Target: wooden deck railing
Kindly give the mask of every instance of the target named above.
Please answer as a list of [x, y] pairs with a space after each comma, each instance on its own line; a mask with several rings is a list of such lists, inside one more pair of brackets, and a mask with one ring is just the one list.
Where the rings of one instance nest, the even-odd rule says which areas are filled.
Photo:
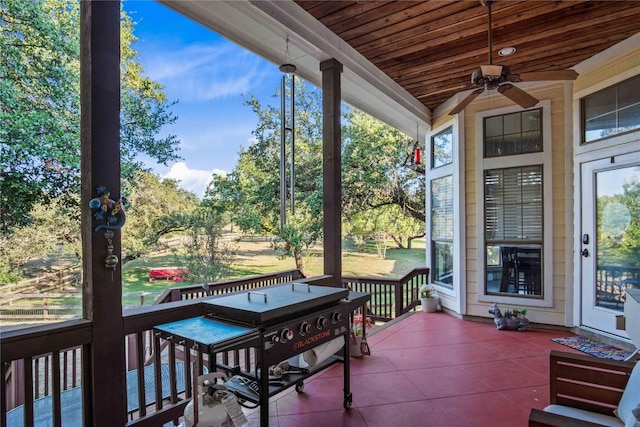
[[371, 293], [371, 300], [369, 306], [369, 315], [373, 320], [388, 321], [408, 312], [415, 308], [419, 303], [418, 289], [424, 284], [428, 283], [429, 277], [429, 268], [418, 268], [413, 270], [403, 277], [399, 279], [370, 278], [343, 276], [342, 281], [345, 286], [355, 291]]
[[[295, 280], [327, 286], [333, 279], [328, 276], [303, 278], [297, 270], [233, 281], [209, 287], [209, 292], [197, 285], [173, 288], [164, 293], [158, 304], [123, 310], [124, 335], [122, 340], [127, 362], [127, 375], [128, 417], [122, 424], [132, 427], [158, 426], [179, 419], [192, 394], [194, 363], [199, 374], [205, 369], [213, 369], [216, 362], [250, 371], [255, 369], [255, 349], [242, 349], [209, 356], [173, 342], [168, 342], [153, 335], [153, 326], [199, 316], [205, 314], [198, 297], [255, 288]], [[3, 332], [0, 350], [2, 373], [0, 377], [0, 425], [5, 426], [8, 418], [24, 420], [24, 426], [31, 427], [42, 413], [37, 410], [43, 402], [49, 409], [47, 415], [51, 425], [88, 425], [91, 419], [90, 362], [92, 333], [91, 322], [80, 318], [55, 324], [32, 327]], [[417, 289], [428, 280], [428, 269], [416, 269], [400, 280], [345, 277], [343, 282], [353, 290], [372, 293], [370, 316], [375, 319], [388, 320], [410, 310], [417, 305]], [[83, 421], [75, 424], [69, 421], [69, 416]], [[76, 413], [67, 406], [74, 401]], [[32, 369], [17, 369], [19, 364]]]
[[223, 282], [211, 284], [192, 285], [175, 287], [166, 290], [156, 299], [155, 304], [191, 299], [195, 299], [211, 295], [216, 295], [258, 288], [305, 278], [299, 270], [290, 270], [271, 274], [254, 276], [231, 280]]

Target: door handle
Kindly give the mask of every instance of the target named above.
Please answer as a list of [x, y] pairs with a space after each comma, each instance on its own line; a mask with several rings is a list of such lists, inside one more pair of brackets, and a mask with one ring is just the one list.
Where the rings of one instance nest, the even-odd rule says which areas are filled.
[[584, 257], [588, 257], [589, 256], [589, 252], [586, 248], [581, 251], [581, 255]]

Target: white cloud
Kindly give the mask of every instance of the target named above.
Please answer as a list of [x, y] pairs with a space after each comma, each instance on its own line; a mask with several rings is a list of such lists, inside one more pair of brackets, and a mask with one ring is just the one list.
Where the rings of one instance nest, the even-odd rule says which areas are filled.
[[189, 168], [187, 164], [183, 162], [179, 162], [174, 164], [164, 176], [164, 178], [174, 179], [180, 182], [180, 187], [196, 194], [199, 198], [203, 197], [207, 186], [211, 180], [214, 174], [223, 176], [227, 174], [227, 172], [222, 170], [216, 169], [208, 171]]
[[146, 57], [144, 66], [148, 74], [153, 80], [162, 82], [170, 99], [177, 98], [184, 102], [205, 101], [249, 92], [262, 83], [264, 75], [271, 72], [265, 68], [265, 62], [248, 52], [240, 50], [228, 44], [218, 45], [193, 44], [174, 49], [170, 46], [150, 52]]

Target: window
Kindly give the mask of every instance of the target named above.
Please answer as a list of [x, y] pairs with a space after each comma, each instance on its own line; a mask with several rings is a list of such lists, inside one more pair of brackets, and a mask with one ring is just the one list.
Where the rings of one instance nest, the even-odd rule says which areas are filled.
[[639, 129], [640, 125], [640, 76], [636, 76], [619, 84], [597, 92], [586, 97], [581, 100], [582, 125], [583, 129], [583, 143], [588, 143], [619, 134]]
[[432, 168], [435, 168], [453, 163], [453, 130], [451, 126], [431, 137], [432, 161]]
[[529, 153], [542, 151], [541, 109], [531, 110], [484, 118], [484, 157], [487, 158]]
[[485, 170], [484, 177], [485, 253], [486, 293], [511, 294], [538, 297], [542, 296], [542, 252], [543, 230], [543, 169], [541, 165]]
[[453, 288], [453, 239], [454, 217], [453, 175], [448, 175], [443, 177], [431, 180], [431, 250], [432, 280], [437, 283], [449, 288]]

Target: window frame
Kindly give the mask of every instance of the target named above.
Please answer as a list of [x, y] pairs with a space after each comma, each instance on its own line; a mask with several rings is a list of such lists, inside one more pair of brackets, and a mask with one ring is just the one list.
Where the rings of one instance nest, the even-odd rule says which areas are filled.
[[[522, 110], [519, 106], [514, 106], [478, 112], [476, 119], [476, 155], [477, 161], [476, 176], [477, 247], [477, 297], [479, 302], [493, 302], [507, 305], [541, 307], [553, 307], [553, 197], [551, 100], [541, 100], [534, 109], [541, 109], [543, 148], [541, 152], [508, 155], [497, 157], [484, 158], [483, 154], [484, 118], [492, 116], [507, 114]], [[542, 275], [543, 286], [542, 297], [529, 297], [503, 293], [499, 294], [487, 292], [485, 283], [486, 271], [485, 210], [485, 193], [484, 178], [486, 170], [528, 166], [537, 165], [542, 165], [543, 193], [543, 202]], [[526, 241], [521, 244], [526, 246]]]
[[[502, 127], [503, 132], [499, 135], [492, 135], [492, 139], [498, 137], [505, 138], [506, 135], [519, 135], [521, 138], [526, 133], [523, 129], [522, 122], [523, 115], [526, 113], [530, 113], [535, 111], [539, 111], [539, 131], [541, 139], [543, 138], [542, 131], [543, 133], [542, 124], [542, 112], [541, 108], [533, 108], [526, 110], [521, 110], [510, 113], [483, 117], [483, 158], [499, 158], [509, 156], [526, 154], [540, 152], [544, 151], [542, 144], [538, 150], [530, 150], [525, 152], [490, 155], [487, 154], [487, 148], [484, 144], [484, 141], [488, 138], [487, 134], [487, 130], [485, 125], [489, 119], [500, 117], [502, 118]], [[516, 115], [517, 113], [520, 117], [520, 124], [518, 132], [505, 132], [504, 116], [509, 115]]]
[[[465, 215], [464, 185], [465, 177], [464, 167], [465, 163], [465, 152], [461, 147], [459, 141], [464, 129], [464, 118], [459, 115], [429, 129], [428, 136], [430, 142], [432, 135], [437, 135], [451, 126], [453, 134], [452, 163], [433, 168], [429, 168], [432, 163], [432, 150], [428, 150], [428, 159], [425, 159], [425, 208], [428, 213], [431, 208], [431, 181], [449, 175], [453, 176], [453, 265], [454, 276], [452, 289], [433, 282], [440, 296], [443, 306], [456, 312], [462, 313], [466, 312], [466, 283], [467, 273], [464, 263], [466, 232], [462, 219]], [[426, 263], [430, 267], [433, 257], [431, 228], [433, 227], [429, 218], [426, 223], [425, 247], [426, 251]], [[432, 276], [430, 271], [430, 283]]]
[[[583, 95], [578, 98], [579, 125], [580, 131], [578, 138], [580, 146], [589, 146], [604, 141], [614, 140], [622, 136], [631, 134], [636, 132], [640, 132], [640, 127], [626, 131], [613, 133], [607, 136], [598, 138], [588, 141], [586, 139], [586, 132], [585, 101], [588, 98], [612, 89], [616, 89], [623, 84], [633, 80], [638, 80], [638, 84], [640, 84], [640, 75], [636, 74], [616, 82], [612, 83], [593, 91]], [[616, 95], [616, 108], [608, 113], [616, 113], [616, 118], [620, 110]]]
[[[508, 238], [503, 235], [502, 238], [487, 239], [486, 216], [487, 207], [486, 204], [487, 199], [486, 184], [486, 179], [484, 185], [485, 192], [483, 200], [485, 204], [484, 206], [485, 218], [485, 241], [483, 249], [484, 262], [485, 266], [485, 277], [489, 276], [487, 270], [489, 266], [487, 258], [488, 246], [504, 247], [513, 249], [518, 248], [517, 252], [531, 250], [540, 250], [540, 262], [541, 274], [540, 279], [542, 283], [541, 294], [522, 294], [497, 291], [489, 291], [487, 283], [485, 281], [484, 292], [489, 295], [510, 295], [520, 298], [527, 298], [540, 299], [544, 297], [544, 279], [542, 276], [544, 269], [544, 254], [543, 250], [545, 222], [543, 214], [540, 225], [542, 228], [542, 233], [539, 238], [524, 240], [526, 239]], [[544, 213], [544, 169], [543, 165], [527, 165], [510, 168], [485, 169], [483, 176], [486, 176], [486, 171], [505, 171], [515, 169], [521, 170], [525, 168], [530, 169], [536, 167], [540, 172], [541, 186], [540, 184], [541, 209]], [[501, 256], [499, 261], [500, 267], [503, 267]], [[502, 270], [503, 275], [505, 270]]]

